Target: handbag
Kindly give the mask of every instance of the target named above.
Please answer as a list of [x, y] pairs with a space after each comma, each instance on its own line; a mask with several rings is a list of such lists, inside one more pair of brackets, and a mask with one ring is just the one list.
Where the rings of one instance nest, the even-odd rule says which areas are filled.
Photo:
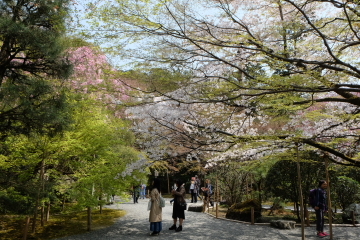
[[185, 200], [179, 203], [180, 209], [185, 210], [187, 210], [187, 204]]
[[147, 210], [150, 211], [151, 209], [152, 203], [151, 198], [148, 203], [148, 205]]
[[159, 204], [159, 205], [161, 208], [165, 207], [165, 199], [161, 196], [159, 196], [159, 201], [160, 199]]

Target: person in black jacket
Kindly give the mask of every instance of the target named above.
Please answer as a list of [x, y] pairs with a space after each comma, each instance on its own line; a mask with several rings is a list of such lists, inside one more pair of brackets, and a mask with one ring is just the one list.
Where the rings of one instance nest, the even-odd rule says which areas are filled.
[[324, 180], [320, 180], [316, 191], [314, 197], [313, 207], [315, 211], [316, 215], [316, 224], [317, 236], [320, 237], [324, 237], [329, 235], [328, 233], [324, 232], [324, 213], [328, 211], [327, 204], [327, 198], [326, 189], [328, 185], [326, 181]]
[[[182, 206], [186, 207], [186, 200], [185, 202], [186, 193], [184, 185], [182, 181], [180, 180], [176, 180], [176, 182], [177, 190], [173, 189], [172, 192], [171, 192], [174, 198], [173, 211], [172, 215], [173, 221], [173, 225], [168, 229], [170, 230], [174, 230], [178, 232], [182, 231], [183, 223], [183, 222], [185, 218], [185, 210]], [[179, 220], [179, 225], [180, 226], [176, 227], [177, 221], [178, 218]]]

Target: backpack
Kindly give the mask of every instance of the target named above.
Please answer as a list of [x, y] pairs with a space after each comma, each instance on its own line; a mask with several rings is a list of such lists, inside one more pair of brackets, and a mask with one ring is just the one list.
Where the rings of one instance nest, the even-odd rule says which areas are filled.
[[211, 184], [208, 186], [209, 190], [209, 194], [212, 195], [213, 193], [213, 186]]
[[314, 188], [316, 189], [311, 189], [309, 193], [309, 204], [312, 208], [313, 207], [316, 205], [316, 197], [318, 190], [319, 189]]

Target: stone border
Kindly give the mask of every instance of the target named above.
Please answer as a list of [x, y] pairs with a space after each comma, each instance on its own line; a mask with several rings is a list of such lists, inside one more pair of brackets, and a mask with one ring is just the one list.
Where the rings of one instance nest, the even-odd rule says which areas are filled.
[[[220, 217], [216, 218], [217, 217], [209, 213], [205, 212], [204, 213], [216, 219], [218, 219], [228, 221], [241, 223], [251, 225], [251, 223], [249, 222], [242, 221], [231, 219], [224, 218]], [[351, 224], [332, 224], [332, 226], [347, 227], [360, 227], [360, 224], [355, 224], [355, 226]], [[253, 225], [270, 225], [270, 223], [256, 223]], [[310, 227], [316, 227], [316, 224], [310, 224], [309, 228]], [[301, 224], [295, 224], [295, 226], [300, 227], [301, 227]], [[330, 224], [325, 224], [325, 226], [328, 226]], [[306, 225], [305, 227], [307, 227]]]

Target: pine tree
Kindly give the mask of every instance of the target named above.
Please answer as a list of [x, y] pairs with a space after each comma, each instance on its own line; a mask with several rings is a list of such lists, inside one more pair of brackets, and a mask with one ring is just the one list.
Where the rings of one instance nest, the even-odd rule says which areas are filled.
[[5, 0], [0, 2], [0, 133], [4, 136], [10, 133], [22, 133], [27, 134], [32, 131], [43, 132], [52, 132], [61, 130], [67, 118], [62, 112], [66, 109], [65, 96], [60, 89], [61, 83], [70, 74], [71, 66], [63, 55], [65, 47], [64, 40], [65, 22], [67, 14], [67, 0], [56, 0], [52, 1], [38, 0], [33, 1], [27, 0]]

